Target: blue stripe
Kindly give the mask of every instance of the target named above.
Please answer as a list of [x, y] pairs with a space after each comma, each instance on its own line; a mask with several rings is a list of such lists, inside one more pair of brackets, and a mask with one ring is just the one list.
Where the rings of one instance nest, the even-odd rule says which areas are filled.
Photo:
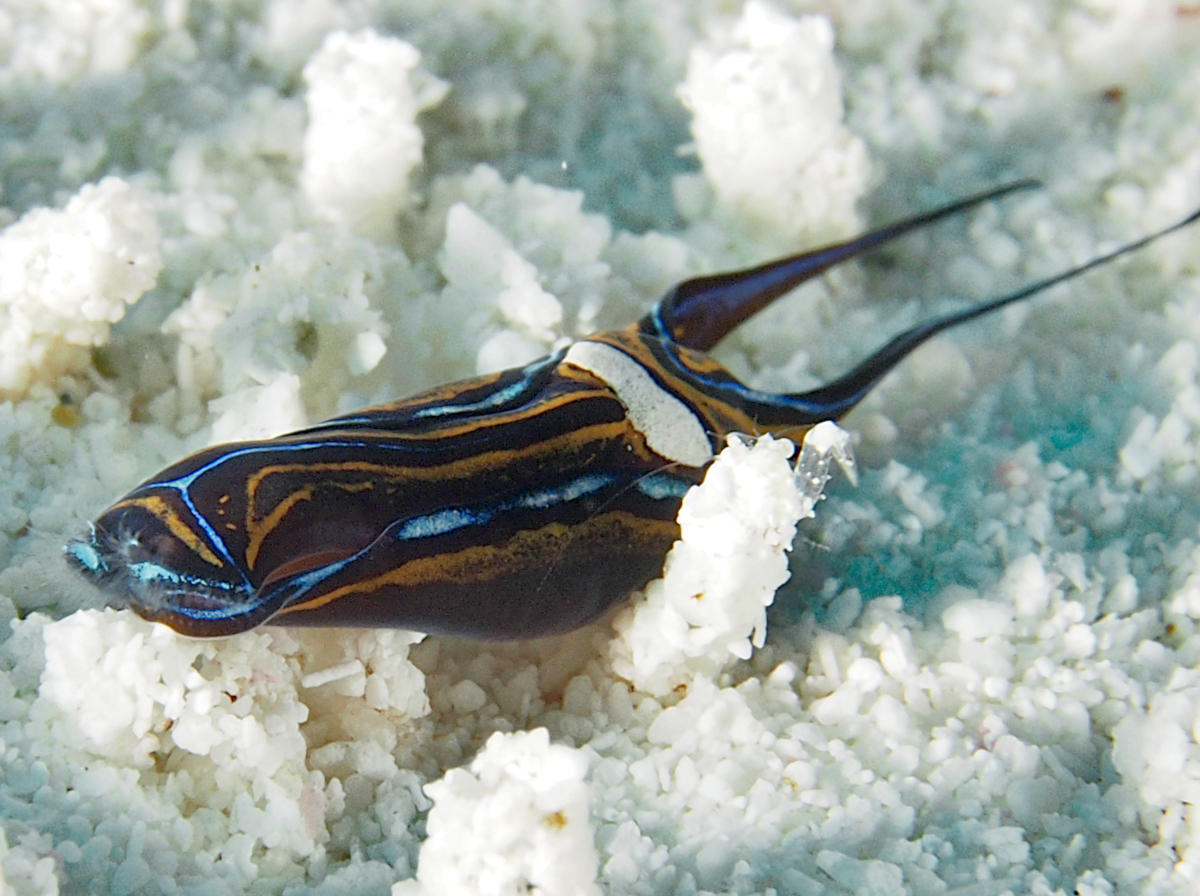
[[635, 483], [636, 488], [643, 494], [654, 500], [681, 499], [691, 487], [691, 483], [668, 474], [659, 472], [643, 477]]
[[523, 370], [523, 378], [481, 400], [467, 404], [454, 404], [432, 405], [421, 409], [412, 414], [414, 419], [454, 416], [496, 409], [514, 400], [523, 392], [529, 389], [532, 382], [543, 371], [558, 364], [565, 352], [561, 351], [526, 366]]
[[[394, 523], [378, 538], [354, 555], [300, 575], [279, 585], [287, 589], [287, 596], [280, 608], [296, 603], [316, 586], [368, 554], [386, 538], [390, 540], [409, 541], [438, 536], [471, 526], [486, 526], [498, 517], [515, 509], [544, 509], [576, 500], [598, 492], [618, 481], [616, 476], [605, 474], [595, 474], [577, 478], [562, 488], [543, 490], [526, 494], [513, 500], [475, 509], [452, 508]], [[278, 589], [266, 594], [260, 594], [250, 611], [268, 600], [279, 599]]]
[[[673, 350], [676, 346], [674, 342], [664, 341], [662, 354], [668, 359], [679, 377], [692, 384], [701, 384], [709, 390], [737, 396], [746, 401], [772, 407], [792, 409], [811, 415], [824, 415], [823, 419], [828, 418], [828, 407], [820, 402], [807, 401], [784, 393], [769, 393], [756, 390], [736, 381], [715, 381], [685, 366]], [[662, 327], [661, 321], [656, 316], [656, 326]]]
[[593, 474], [576, 479], [562, 487], [531, 492], [512, 500], [476, 508], [452, 508], [408, 519], [396, 529], [392, 536], [395, 540], [406, 541], [438, 536], [470, 526], [485, 526], [503, 514], [516, 510], [544, 510], [594, 494], [616, 482], [616, 476], [605, 474]]

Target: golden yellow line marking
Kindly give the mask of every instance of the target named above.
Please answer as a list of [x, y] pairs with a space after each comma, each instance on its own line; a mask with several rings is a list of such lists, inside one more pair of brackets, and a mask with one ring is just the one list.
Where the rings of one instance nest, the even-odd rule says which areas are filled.
[[113, 510], [127, 506], [139, 506], [160, 520], [176, 538], [194, 553], [210, 564], [218, 568], [223, 568], [224, 564], [208, 547], [194, 530], [184, 522], [173, 508], [160, 496], [148, 496], [123, 501], [114, 506]]
[[[248, 540], [245, 555], [248, 570], [253, 570], [266, 539], [281, 525], [290, 511], [301, 501], [311, 499], [321, 485], [353, 493], [371, 489], [380, 483], [465, 479], [493, 470], [509, 469], [523, 459], [576, 454], [590, 445], [603, 446], [612, 442], [624, 441], [633, 445], [640, 455], [645, 453], [641, 438], [635, 438], [626, 419], [584, 427], [529, 445], [472, 455], [450, 463], [425, 467], [389, 465], [366, 461], [276, 464], [264, 466], [255, 471], [246, 482], [245, 528]], [[294, 476], [298, 474], [306, 480], [305, 485], [292, 491], [265, 516], [259, 517], [257, 496], [267, 478], [275, 476]], [[587, 390], [570, 392], [540, 406], [538, 412], [582, 399], [581, 395], [617, 400], [605, 391], [591, 388], [589, 379]], [[366, 477], [357, 481], [331, 481], [329, 474]], [[465, 431], [476, 431], [479, 427], [466, 427]]]
[[278, 615], [318, 609], [348, 595], [372, 593], [390, 586], [411, 587], [437, 581], [472, 586], [502, 577], [524, 567], [540, 565], [550, 570], [544, 559], [548, 553], [556, 560], [575, 539], [585, 539], [616, 524], [641, 531], [649, 538], [659, 539], [669, 544], [679, 533], [675, 521], [649, 520], [624, 511], [613, 511], [592, 518], [576, 526], [553, 522], [538, 529], [520, 531], [502, 546], [473, 546], [451, 553], [415, 559], [374, 577], [340, 587], [305, 601], [283, 608]]
[[[388, 429], [388, 420], [382, 420], [377, 430], [371, 422], [348, 426], [346, 432], [357, 437], [369, 436], [392, 437], [400, 436], [405, 442], [426, 442], [453, 439], [463, 435], [469, 435], [495, 428], [505, 428], [578, 401], [599, 398], [613, 399], [612, 392], [596, 379], [588, 382], [588, 391], [565, 392], [550, 398], [542, 398], [520, 411], [511, 410], [480, 418], [437, 425], [426, 432], [406, 433], [400, 434]], [[307, 436], [302, 432], [295, 435], [297, 443], [313, 436], [326, 439], [341, 431], [333, 424]], [[559, 365], [557, 372], [561, 373], [565, 365]]]
[[[294, 491], [277, 504], [270, 513], [260, 521], [253, 520], [248, 509], [246, 523], [246, 530], [248, 538], [246, 553], [247, 569], [253, 570], [263, 542], [298, 502], [311, 499], [315, 488], [311, 485], [307, 485]], [[252, 506], [252, 501], [248, 503], [248, 508]]]
[[506, 449], [499, 449], [466, 457], [449, 463], [426, 466], [387, 465], [371, 461], [331, 461], [327, 462], [274, 464], [260, 467], [247, 479], [246, 492], [251, 504], [262, 483], [270, 476], [306, 473], [318, 478], [330, 473], [367, 474], [384, 481], [466, 479], [488, 469], [500, 469], [508, 467], [523, 456], [553, 456], [588, 443], [601, 444], [623, 438], [629, 427], [624, 419], [577, 429], [535, 444]]

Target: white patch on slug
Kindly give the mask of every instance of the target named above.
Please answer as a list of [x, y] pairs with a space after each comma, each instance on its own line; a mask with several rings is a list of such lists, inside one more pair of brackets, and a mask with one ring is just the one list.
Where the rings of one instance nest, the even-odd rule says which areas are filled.
[[663, 458], [693, 467], [701, 467], [714, 457], [710, 441], [699, 418], [685, 403], [660, 387], [639, 363], [623, 352], [607, 344], [586, 340], [572, 344], [565, 357], [565, 362], [592, 373], [610, 387], [625, 407], [629, 421], [646, 439], [648, 446]]

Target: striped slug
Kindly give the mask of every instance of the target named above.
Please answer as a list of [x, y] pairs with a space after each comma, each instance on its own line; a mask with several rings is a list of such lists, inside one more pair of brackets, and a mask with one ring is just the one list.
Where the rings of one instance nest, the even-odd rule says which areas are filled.
[[989, 199], [1033, 185], [1023, 181], [981, 194], [851, 240], [746, 270], [687, 281], [670, 290], [644, 319], [624, 330], [596, 334], [529, 366], [443, 386], [401, 401], [342, 416], [278, 438], [210, 447], [171, 466], [134, 489], [63, 550], [71, 563], [119, 603], [190, 636], [225, 636], [269, 622], [289, 625], [398, 627], [486, 640], [530, 638], [569, 631], [592, 621], [657, 574], [678, 530], [675, 518], [682, 499], [732, 433], [773, 433], [800, 442], [811, 425], [846, 415], [892, 367], [927, 339], [947, 329], [1033, 295], [1198, 219], [1200, 211], [1181, 223], [1017, 292], [923, 323], [896, 337], [844, 377], [804, 394], [769, 394], [745, 387], [706, 353], [727, 333], [797, 284], [860, 252]]

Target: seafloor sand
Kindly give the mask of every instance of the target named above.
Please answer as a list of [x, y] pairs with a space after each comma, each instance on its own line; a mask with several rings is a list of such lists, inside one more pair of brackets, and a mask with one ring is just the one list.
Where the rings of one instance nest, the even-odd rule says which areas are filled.
[[[112, 499], [167, 462], [212, 441], [268, 434], [452, 378], [522, 362], [578, 334], [630, 322], [667, 286], [694, 273], [746, 265], [1021, 176], [1046, 182], [829, 275], [727, 339], [720, 358], [758, 388], [800, 390], [839, 372], [913, 320], [1016, 286], [1179, 218], [1200, 204], [1200, 7], [1184, 2], [857, 2], [763, 6], [642, 0], [595, 2], [45, 0], [0, 8], [0, 159], [6, 228], [0, 236], [0, 615], [15, 620], [0, 650], [0, 868], [6, 893], [388, 893], [403, 893], [820, 894], [1192, 893], [1200, 881], [1200, 229], [925, 347], [844, 423], [858, 437], [859, 487], [838, 478], [799, 535], [763, 648], [744, 658], [782, 568], [781, 543], [801, 509], [773, 443], [740, 449], [699, 499], [671, 578], [614, 623], [560, 641], [499, 648], [385, 632], [265, 630], [216, 643], [182, 640], [129, 614], [80, 610], [98, 601], [63, 568], [59, 547]], [[673, 604], [700, 556], [715, 602], [689, 621]]]

